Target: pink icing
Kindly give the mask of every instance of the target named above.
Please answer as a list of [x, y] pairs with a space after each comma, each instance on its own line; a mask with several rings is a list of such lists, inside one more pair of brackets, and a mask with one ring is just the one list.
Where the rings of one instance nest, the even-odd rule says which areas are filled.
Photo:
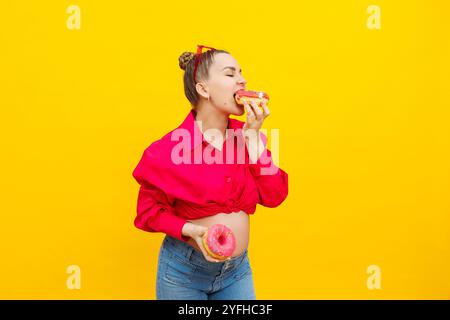
[[207, 235], [206, 242], [210, 250], [214, 253], [221, 256], [227, 257], [231, 256], [234, 251], [236, 246], [236, 242], [235, 237], [231, 229], [226, 226], [222, 224], [216, 224], [210, 227], [209, 227]]

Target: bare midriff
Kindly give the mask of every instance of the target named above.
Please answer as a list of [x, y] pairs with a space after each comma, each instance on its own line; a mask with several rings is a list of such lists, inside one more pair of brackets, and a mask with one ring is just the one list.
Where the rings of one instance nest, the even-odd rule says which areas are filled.
[[[206, 217], [197, 219], [189, 219], [189, 221], [195, 224], [207, 227], [209, 227], [215, 224], [222, 224], [230, 228], [233, 232], [235, 236], [236, 244], [236, 248], [233, 253], [232, 258], [241, 254], [247, 249], [249, 241], [249, 217], [247, 213], [243, 211], [238, 212], [228, 213], [221, 213]], [[191, 237], [187, 243], [194, 247], [197, 251], [201, 252], [196, 242]]]

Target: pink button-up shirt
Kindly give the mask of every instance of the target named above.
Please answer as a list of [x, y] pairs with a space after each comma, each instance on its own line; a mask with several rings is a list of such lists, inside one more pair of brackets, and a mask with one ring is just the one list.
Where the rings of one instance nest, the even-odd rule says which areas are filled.
[[288, 194], [288, 174], [273, 164], [270, 150], [266, 149], [267, 137], [260, 131], [261, 138], [264, 143], [264, 151], [255, 163], [250, 163], [248, 152], [242, 133], [244, 122], [229, 118], [228, 127], [235, 134], [227, 134], [221, 150], [214, 148], [207, 140], [195, 120], [196, 112], [191, 110], [181, 125], [150, 145], [144, 152], [140, 161], [133, 172], [133, 176], [140, 185], [137, 206], [137, 214], [134, 223], [137, 228], [150, 232], [162, 232], [187, 243], [189, 237], [182, 235], [181, 231], [185, 223], [190, 219], [195, 219], [222, 213], [231, 213], [243, 210], [248, 214], [254, 214], [257, 203], [267, 207], [275, 207], [282, 203]]

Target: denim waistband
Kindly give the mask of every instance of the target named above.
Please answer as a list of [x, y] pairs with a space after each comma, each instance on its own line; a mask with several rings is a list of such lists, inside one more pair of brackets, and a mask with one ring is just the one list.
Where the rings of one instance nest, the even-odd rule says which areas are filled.
[[212, 262], [208, 261], [204, 258], [203, 253], [195, 249], [194, 247], [187, 243], [179, 240], [173, 237], [166, 235], [163, 241], [163, 245], [169, 250], [173, 251], [178, 255], [191, 262], [203, 265], [211, 268], [215, 268], [220, 269], [225, 266], [227, 268], [239, 265], [246, 257], [248, 253], [247, 249], [242, 253], [238, 256], [232, 257], [228, 260], [219, 262]]

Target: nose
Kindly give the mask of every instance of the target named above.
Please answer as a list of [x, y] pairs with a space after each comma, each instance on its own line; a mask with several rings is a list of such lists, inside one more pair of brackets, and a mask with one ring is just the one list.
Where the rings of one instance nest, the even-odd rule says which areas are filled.
[[245, 86], [247, 82], [245, 79], [246, 78], [241, 77], [239, 81], [238, 82], [239, 84], [245, 87]]

